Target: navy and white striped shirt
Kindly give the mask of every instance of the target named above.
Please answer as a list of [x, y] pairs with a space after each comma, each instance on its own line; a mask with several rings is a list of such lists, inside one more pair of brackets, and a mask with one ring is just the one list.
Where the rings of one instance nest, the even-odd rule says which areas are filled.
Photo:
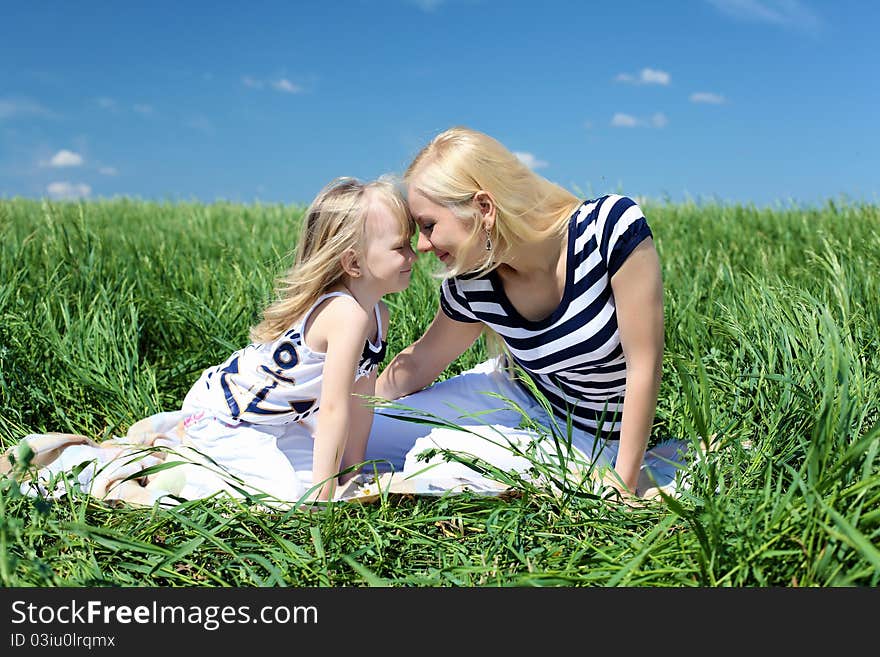
[[456, 321], [485, 323], [502, 337], [516, 362], [531, 376], [538, 388], [548, 399], [563, 427], [569, 412], [575, 426], [611, 440], [618, 440], [626, 380], [626, 365], [619, 337], [616, 311], [610, 280], [634, 248], [652, 234], [640, 208], [632, 199], [617, 195], [609, 195], [583, 202], [569, 220], [566, 280], [561, 303], [551, 315], [536, 322], [523, 318], [506, 297], [499, 276], [493, 271], [479, 277], [458, 277], [445, 280], [441, 287], [440, 304], [446, 314]]

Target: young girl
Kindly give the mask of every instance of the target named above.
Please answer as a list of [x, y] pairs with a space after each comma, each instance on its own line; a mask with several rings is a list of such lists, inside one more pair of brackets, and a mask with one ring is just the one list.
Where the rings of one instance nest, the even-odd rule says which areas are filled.
[[[415, 255], [409, 242], [414, 230], [407, 206], [389, 181], [364, 184], [348, 177], [331, 182], [310, 205], [304, 219], [294, 265], [281, 281], [279, 299], [265, 309], [262, 322], [251, 330], [252, 344], [232, 354], [224, 363], [206, 370], [183, 401], [186, 432], [211, 457], [239, 472], [244, 481], [262, 481], [267, 489], [281, 499], [294, 499], [301, 494], [297, 484], [311, 471], [311, 483], [320, 485], [317, 500], [332, 499], [336, 473], [363, 461], [373, 413], [360, 396], [374, 394], [377, 367], [384, 357], [388, 311], [380, 297], [407, 288]], [[288, 458], [268, 458], [274, 447]]]
[[[385, 354], [388, 311], [381, 297], [407, 288], [415, 255], [410, 243], [415, 228], [406, 204], [389, 180], [364, 183], [352, 178], [338, 178], [326, 186], [312, 202], [303, 219], [294, 264], [280, 281], [278, 298], [264, 310], [261, 322], [251, 330], [252, 343], [229, 356], [223, 363], [205, 370], [186, 396], [179, 412], [161, 413], [137, 423], [124, 439], [70, 446], [60, 451], [67, 457], [54, 459], [49, 468], [53, 472], [90, 458], [97, 458], [97, 467], [80, 474], [80, 483], [89, 478], [93, 495], [149, 502], [167, 492], [189, 499], [206, 496], [218, 491], [263, 493], [278, 501], [297, 502], [309, 491], [308, 500], [332, 500], [336, 486], [354, 476], [355, 470], [339, 478], [336, 473], [363, 462], [373, 414], [361, 396], [374, 396], [377, 368]], [[160, 471], [145, 481], [119, 481], [146, 466], [175, 460], [158, 450], [143, 457], [143, 446], [162, 447], [190, 456], [193, 462]], [[52, 437], [32, 435], [25, 439], [38, 452], [52, 440], [65, 442], [58, 433]]]

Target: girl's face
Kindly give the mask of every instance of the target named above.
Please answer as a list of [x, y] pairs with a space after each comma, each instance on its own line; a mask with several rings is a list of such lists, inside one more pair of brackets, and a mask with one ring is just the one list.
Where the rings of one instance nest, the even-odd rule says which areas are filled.
[[374, 284], [377, 292], [382, 295], [401, 291], [408, 286], [415, 257], [409, 238], [401, 233], [399, 222], [384, 203], [374, 200], [370, 205], [366, 219], [366, 231], [367, 241], [364, 253], [364, 274], [370, 277], [370, 282]]
[[449, 269], [457, 265], [460, 271], [470, 271], [478, 265], [483, 255], [479, 243], [472, 243], [470, 230], [466, 223], [449, 209], [430, 200], [411, 185], [408, 189], [408, 204], [419, 228], [417, 250], [423, 253], [432, 252]]

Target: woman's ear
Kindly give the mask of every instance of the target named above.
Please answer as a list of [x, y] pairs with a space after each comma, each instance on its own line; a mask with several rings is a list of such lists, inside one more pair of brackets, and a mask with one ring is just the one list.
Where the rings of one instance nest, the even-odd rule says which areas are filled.
[[482, 224], [482, 229], [491, 231], [494, 226], [497, 208], [493, 198], [488, 192], [480, 190], [474, 196], [474, 202], [480, 215], [480, 220]]
[[352, 278], [357, 278], [361, 276], [361, 270], [359, 261], [357, 255], [353, 249], [346, 249], [340, 257], [340, 263], [345, 273]]

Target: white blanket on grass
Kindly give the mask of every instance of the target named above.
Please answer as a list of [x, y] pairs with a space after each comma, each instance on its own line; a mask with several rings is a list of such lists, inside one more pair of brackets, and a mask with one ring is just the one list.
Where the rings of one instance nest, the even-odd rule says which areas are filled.
[[[23, 445], [33, 453], [31, 476], [21, 478], [21, 489], [24, 494], [58, 497], [75, 489], [102, 499], [145, 505], [178, 503], [182, 499], [197, 499], [224, 492], [237, 497], [261, 492], [229, 472], [224, 465], [204, 456], [188, 442], [175, 413], [155, 415], [134, 425], [126, 436], [96, 443], [86, 437], [70, 434], [31, 434], [6, 453], [4, 472], [14, 470], [9, 455], [24, 457]], [[601, 493], [603, 473], [608, 466], [599, 459], [592, 466], [585, 455], [525, 431], [496, 425], [480, 425], [461, 430], [437, 427], [418, 440], [407, 455], [402, 472], [371, 476], [368, 470], [337, 490], [336, 500], [370, 502], [385, 494], [438, 496], [464, 493], [498, 496], [517, 490], [520, 484], [542, 486], [557, 491], [573, 486]], [[684, 484], [687, 444], [682, 441], [667, 441], [647, 451], [636, 492], [642, 498], [656, 497], [660, 491], [671, 495]], [[268, 506], [288, 506], [303, 500], [263, 499]], [[279, 452], [266, 458], [286, 458]]]

